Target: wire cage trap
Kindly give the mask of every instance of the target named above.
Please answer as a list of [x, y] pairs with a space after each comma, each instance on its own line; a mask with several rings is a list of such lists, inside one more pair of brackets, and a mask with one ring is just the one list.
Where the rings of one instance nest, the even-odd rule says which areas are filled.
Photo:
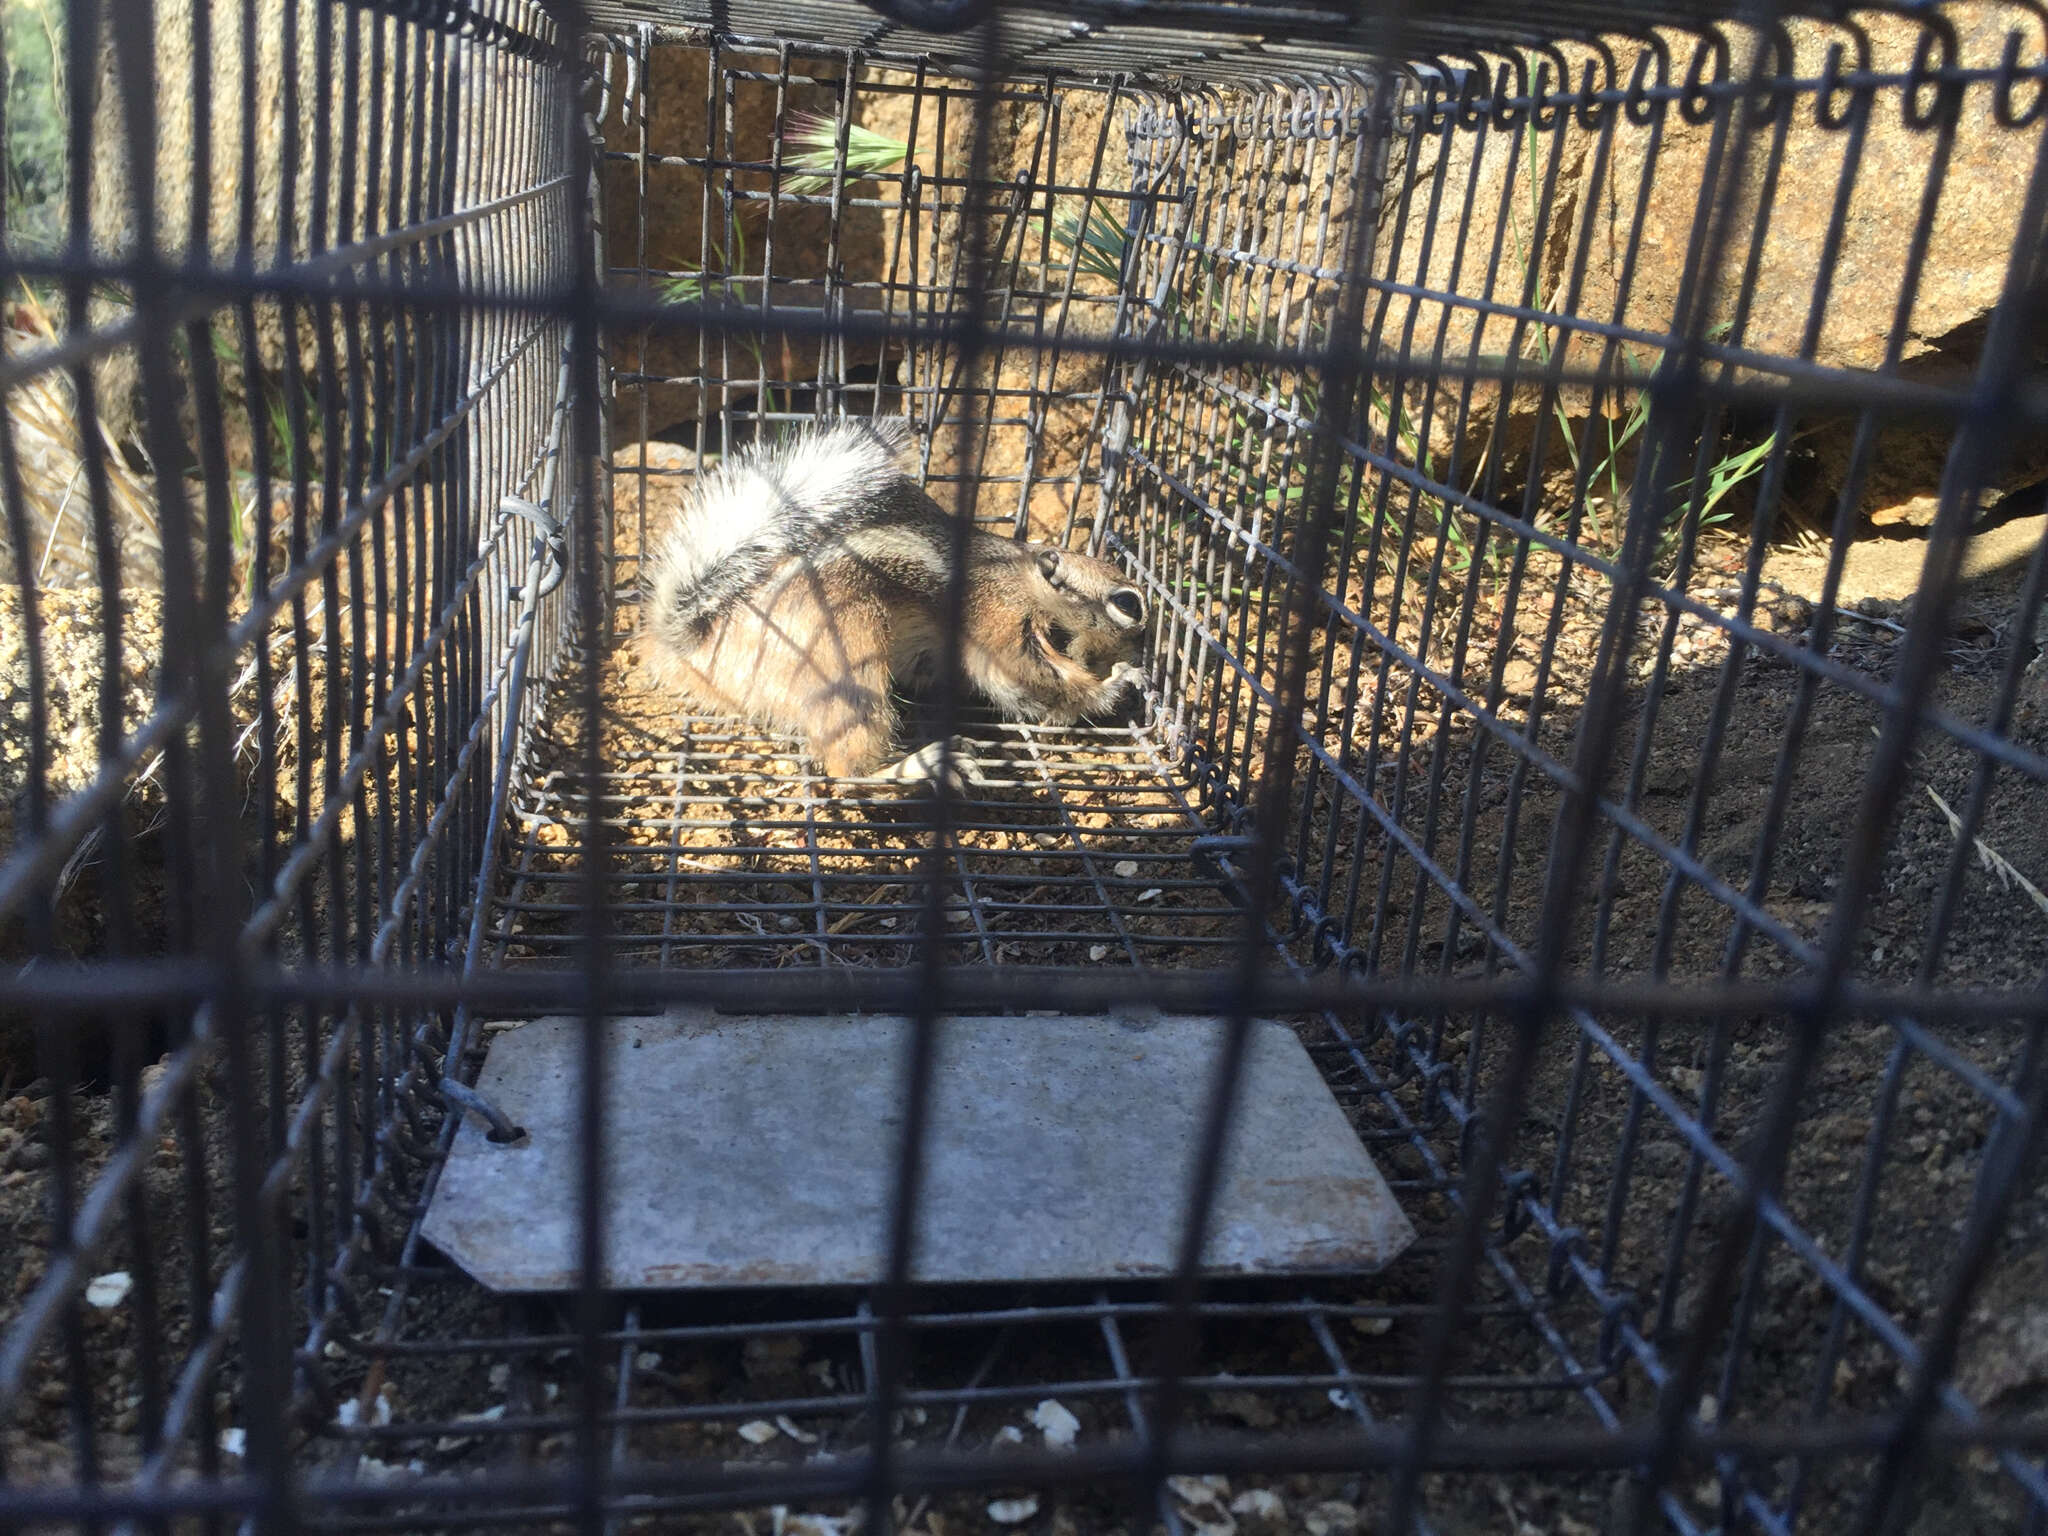
[[[2048, 1217], [2038, 1187], [2048, 1013], [2048, 410], [2040, 319], [2048, 17], [2028, 5], [1336, 8], [821, 0], [783, 7], [74, 2], [47, 33], [7, 23], [9, 143], [64, 145], [58, 193], [10, 164], [0, 649], [0, 1295], [0, 1526], [44, 1528], [1245, 1531], [2036, 1531], [2048, 1516]], [[1136, 722], [1020, 726], [953, 694], [904, 703], [916, 733], [972, 741], [980, 782], [934, 795], [824, 777], [796, 744], [665, 695], [635, 649], [643, 555], [708, 464], [802, 421], [839, 414], [908, 417], [925, 488], [960, 519], [1112, 560], [1145, 595], [1147, 692]], [[1121, 1165], [1056, 1233], [1129, 1198], [1153, 1215], [1174, 1260], [1144, 1274], [918, 1283], [947, 1042], [980, 1025], [1111, 1041], [1144, 1008], [1206, 1019], [1176, 1155]], [[858, 1219], [873, 1275], [861, 1285], [607, 1284], [606, 1212], [634, 1154], [717, 1119], [710, 1095], [629, 1094], [642, 1037], [714, 1009], [803, 1060], [813, 1097], [774, 1104], [774, 1140], [860, 1114], [887, 1181]], [[1217, 1274], [1204, 1257], [1229, 1195], [1226, 1127], [1289, 1122], [1256, 1045], [1281, 1036], [1380, 1175], [1409, 1241], [1308, 1274]], [[565, 1266], [549, 1285], [490, 1289], [450, 1258], [451, 1148], [519, 1142], [489, 1064], [547, 1033]], [[879, 1016], [866, 1087], [824, 1071], [819, 1017]], [[688, 1156], [631, 1188], [689, 1186]]]

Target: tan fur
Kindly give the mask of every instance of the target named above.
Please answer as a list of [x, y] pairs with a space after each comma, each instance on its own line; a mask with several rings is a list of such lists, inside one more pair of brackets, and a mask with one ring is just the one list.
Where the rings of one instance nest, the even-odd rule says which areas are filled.
[[[940, 623], [947, 555], [943, 516], [934, 506], [929, 520], [867, 529], [784, 563], [762, 587], [724, 612], [701, 641], [684, 653], [650, 635], [647, 651], [661, 681], [704, 706], [800, 735], [821, 767], [833, 777], [873, 776], [901, 750], [889, 687], [892, 676], [912, 686], [928, 683], [942, 655]], [[1143, 607], [1119, 571], [1096, 559], [976, 532], [970, 543], [962, 660], [966, 680], [1007, 718], [1062, 726], [1111, 709], [1127, 695], [1141, 651]]]

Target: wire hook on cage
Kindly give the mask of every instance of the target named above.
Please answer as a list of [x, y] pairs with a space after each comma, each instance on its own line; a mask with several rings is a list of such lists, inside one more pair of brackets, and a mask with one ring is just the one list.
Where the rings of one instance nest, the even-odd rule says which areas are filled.
[[1478, 130], [1486, 120], [1486, 114], [1479, 101], [1479, 94], [1482, 83], [1491, 81], [1492, 66], [1481, 54], [1456, 55], [1471, 58], [1474, 67], [1458, 72], [1456, 101], [1450, 108], [1456, 129], [1470, 132]]
[[1402, 134], [1430, 130], [1435, 126], [1446, 86], [1456, 72], [1440, 55], [1430, 55], [1404, 61], [1392, 67], [1402, 82], [1396, 94], [1389, 122], [1395, 131]]
[[[651, 25], [643, 23], [632, 36], [605, 33], [588, 39], [586, 59], [586, 81], [598, 89], [592, 117], [600, 124], [608, 120], [616, 102], [620, 125], [628, 130], [636, 124], [641, 53], [652, 50], [654, 33]], [[614, 59], [623, 60], [623, 70], [615, 73]]]
[[1347, 979], [1365, 977], [1373, 972], [1363, 951], [1358, 949], [1351, 949], [1342, 956], [1339, 962], [1339, 973]]
[[[536, 559], [545, 556], [541, 577], [533, 594], [533, 602], [541, 601], [558, 589], [566, 578], [567, 564], [566, 531], [562, 523], [549, 512], [536, 504], [518, 497], [506, 496], [500, 502], [501, 514], [531, 522], [538, 530], [534, 545]], [[513, 601], [523, 601], [521, 587], [515, 582], [509, 589]]]
[[437, 1086], [439, 1094], [448, 1105], [459, 1113], [474, 1113], [490, 1125], [489, 1138], [495, 1144], [507, 1145], [520, 1141], [527, 1133], [486, 1097], [474, 1089], [451, 1077], [443, 1077]]
[[620, 105], [620, 120], [623, 127], [631, 130], [639, 120], [640, 76], [643, 61], [651, 56], [654, 46], [654, 29], [651, 23], [642, 22], [637, 30], [633, 46], [624, 50], [626, 66]]
[[1317, 124], [1316, 135], [1319, 141], [1334, 142], [1344, 137], [1347, 123], [1347, 104], [1351, 99], [1351, 93], [1359, 88], [1358, 82], [1347, 80], [1332, 80], [1321, 84], [1318, 89], [1321, 99], [1317, 108]]
[[[1530, 121], [1539, 132], [1553, 131], [1571, 108], [1568, 102], [1572, 76], [1569, 62], [1555, 44], [1537, 44], [1537, 51], [1543, 55], [1536, 69], [1529, 107]], [[1553, 63], [1556, 68], [1560, 94], [1553, 97], [1549, 88]]]
[[1311, 903], [1310, 893], [1297, 884], [1286, 889], [1287, 926], [1286, 935], [1290, 943], [1297, 941], [1309, 935], [1319, 914]]
[[1343, 124], [1342, 92], [1331, 83], [1290, 75], [1283, 78], [1293, 91], [1287, 122], [1295, 137], [1320, 142], [1333, 141], [1341, 135]]
[[[1662, 112], [1671, 77], [1669, 48], [1661, 36], [1652, 33], [1643, 39], [1643, 47], [1638, 55], [1623, 102], [1623, 112], [1630, 124], [1638, 128], [1650, 126]], [[1655, 71], [1654, 83], [1647, 79], [1653, 66]]]
[[[1379, 1009], [1373, 1016], [1376, 1031], [1385, 1038], [1389, 1048], [1389, 1066], [1384, 1069], [1388, 1087], [1404, 1086], [1417, 1080], [1427, 1064], [1414, 1040], [1424, 1027], [1419, 1019], [1407, 1018], [1397, 1012]], [[1418, 1105], [1418, 1116], [1439, 1113], [1438, 1125], [1449, 1106], [1433, 1104], [1429, 1095], [1423, 1094]], [[1370, 958], [1361, 950], [1358, 955], [1360, 973], [1371, 973]], [[1418, 1117], [1418, 1124], [1426, 1123]]]
[[1501, 1226], [1503, 1241], [1512, 1241], [1530, 1226], [1532, 1221], [1531, 1208], [1542, 1201], [1542, 1183], [1537, 1174], [1531, 1169], [1517, 1169], [1507, 1173], [1502, 1177]]
[[[1579, 126], [1589, 132], [1598, 132], [1613, 114], [1614, 103], [1608, 99], [1618, 88], [1618, 62], [1604, 40], [1596, 37], [1587, 41], [1595, 56], [1586, 59], [1581, 73], [1581, 83], [1573, 110], [1574, 117]], [[1595, 84], [1596, 63], [1601, 70], [1601, 81]]]
[[1342, 138], [1346, 130], [1348, 117], [1347, 106], [1353, 98], [1352, 93], [1361, 89], [1360, 83], [1349, 79], [1324, 82], [1318, 87], [1321, 100], [1317, 109], [1317, 139], [1327, 142], [1334, 142]]
[[[1460, 1068], [1451, 1060], [1438, 1060], [1417, 1066], [1410, 1055], [1403, 1080], [1420, 1078], [1421, 1083], [1419, 1121], [1425, 1128], [1433, 1130], [1441, 1127], [1464, 1107], [1458, 1088]], [[1414, 1036], [1421, 1028], [1417, 1022], [1405, 1022], [1396, 1038], [1404, 1050], [1411, 1049]], [[1477, 1116], [1469, 1116], [1461, 1123], [1461, 1134], [1476, 1122]]]
[[[1305, 138], [1312, 137], [1314, 132], [1313, 104], [1308, 100], [1313, 90], [1306, 76], [1290, 73], [1279, 73], [1272, 77], [1264, 99], [1271, 112], [1270, 132], [1284, 137]], [[1260, 136], [1259, 124], [1254, 123], [1250, 129], [1254, 137]]]
[[[1961, 104], [1963, 87], [1955, 72], [1960, 47], [1952, 24], [1935, 12], [1919, 17], [1923, 28], [1900, 96], [1901, 118], [1908, 131], [1924, 132], [1953, 119]], [[1934, 95], [1925, 110], [1922, 106], [1922, 93], [1931, 84]], [[1930, 52], [1939, 49], [1939, 62], [1930, 67]]]
[[1574, 1225], [1558, 1228], [1550, 1235], [1545, 1274], [1545, 1293], [1552, 1301], [1561, 1300], [1578, 1284], [1579, 1276], [1573, 1262], [1574, 1258], [1584, 1258], [1588, 1252], [1583, 1230]]
[[[1149, 125], [1148, 132], [1155, 138], [1165, 137], [1165, 125], [1171, 120], [1174, 146], [1183, 149], [1194, 142], [1199, 131], [1231, 131], [1235, 102], [1205, 82], [1169, 97], [1163, 102], [1145, 99], [1141, 93], [1130, 89], [1127, 76], [1118, 76], [1126, 95], [1133, 101], [1146, 101], [1136, 116]], [[1199, 122], [1190, 104], [1198, 100], [1204, 104]]]
[[1750, 87], [1751, 94], [1748, 122], [1753, 128], [1760, 129], [1770, 126], [1781, 112], [1789, 109], [1792, 100], [1791, 84], [1796, 78], [1796, 61], [1793, 42], [1789, 32], [1781, 23], [1773, 23], [1768, 29], [1760, 68]]
[[1430, 106], [1433, 120], [1440, 115], [1443, 121], [1432, 126], [1454, 128], [1478, 126], [1479, 119], [1474, 110], [1480, 86], [1488, 76], [1488, 66], [1477, 54], [1452, 49], [1448, 58], [1439, 55], [1431, 62], [1441, 71], [1441, 82], [1434, 90]]
[[[1820, 85], [1815, 97], [1815, 118], [1817, 125], [1827, 132], [1845, 130], [1869, 102], [1871, 94], [1868, 85], [1848, 86], [1849, 98], [1847, 106], [1838, 112], [1835, 104], [1837, 95], [1844, 89], [1841, 83], [1841, 67], [1845, 49], [1839, 41], [1830, 45], [1825, 58]], [[1868, 36], [1859, 29], [1856, 33], [1858, 48], [1857, 74], [1867, 75], [1870, 61]]]
[[1601, 1320], [1596, 1347], [1596, 1356], [1602, 1369], [1610, 1371], [1620, 1366], [1625, 1332], [1637, 1330], [1641, 1321], [1641, 1303], [1629, 1287], [1611, 1287], [1599, 1301]]
[[[1526, 56], [1519, 52], [1508, 56], [1493, 73], [1491, 97], [1487, 109], [1488, 118], [1496, 129], [1503, 132], [1517, 132], [1529, 118], [1534, 102], [1534, 90]], [[1512, 95], [1508, 86], [1511, 74], [1514, 81]]]
[[[1696, 36], [1683, 90], [1678, 102], [1681, 119], [1691, 126], [1703, 126], [1712, 119], [1717, 94], [1727, 84], [1732, 68], [1732, 53], [1727, 36], [1717, 28], [1709, 28]], [[1714, 71], [1711, 80], [1705, 75], [1710, 61]]]
[[612, 92], [613, 58], [618, 39], [601, 34], [589, 37], [586, 42], [582, 79], [588, 111], [593, 121], [600, 124], [606, 121], [610, 114]]
[[[2048, 81], [2043, 78], [2043, 70], [2048, 64], [2048, 56], [2023, 69], [2019, 63], [2022, 35], [2016, 27], [2008, 32], [1999, 64], [1993, 104], [1996, 121], [2003, 127], [2012, 130], [2026, 129], [2040, 118], [2048, 102]], [[2032, 81], [2036, 94], [2023, 112], [2013, 107], [2013, 87], [2022, 76]], [[2048, 19], [2044, 19], [2044, 32], [2048, 32]], [[2048, 51], [2048, 40], [2044, 40], [2044, 51]]]

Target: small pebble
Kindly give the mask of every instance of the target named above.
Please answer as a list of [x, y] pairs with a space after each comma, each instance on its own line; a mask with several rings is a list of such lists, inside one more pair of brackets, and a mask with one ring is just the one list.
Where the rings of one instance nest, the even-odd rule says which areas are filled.
[[1180, 1475], [1167, 1478], [1167, 1487], [1183, 1503], [1191, 1506], [1216, 1505], [1219, 1509], [1230, 1494], [1230, 1486], [1227, 1477], [1213, 1475]]
[[1057, 1400], [1047, 1399], [1039, 1403], [1029, 1416], [1030, 1422], [1041, 1431], [1048, 1448], [1057, 1451], [1071, 1450], [1080, 1428], [1079, 1420]]
[[419, 1475], [426, 1471], [424, 1462], [416, 1458], [401, 1466], [381, 1461], [365, 1455], [359, 1462], [359, 1471], [366, 1481], [382, 1483], [393, 1480], [407, 1473]]
[[1241, 1517], [1277, 1521], [1284, 1516], [1285, 1506], [1280, 1497], [1268, 1489], [1248, 1489], [1233, 1500], [1228, 1507], [1230, 1513]]
[[90, 1281], [84, 1290], [84, 1298], [89, 1305], [97, 1309], [106, 1310], [116, 1307], [127, 1297], [133, 1286], [132, 1276], [127, 1271], [113, 1271], [98, 1276]]
[[1114, 875], [1122, 879], [1131, 879], [1136, 877], [1139, 871], [1138, 863], [1134, 860], [1126, 859], [1117, 862], [1113, 868]]
[[1022, 1498], [992, 1501], [987, 1508], [988, 1517], [997, 1524], [1006, 1525], [1022, 1524], [1035, 1516], [1039, 1509], [1039, 1499], [1034, 1495], [1027, 1495]]
[[752, 1420], [740, 1425], [737, 1432], [742, 1439], [753, 1445], [763, 1445], [776, 1438], [780, 1433], [776, 1425], [765, 1420]]

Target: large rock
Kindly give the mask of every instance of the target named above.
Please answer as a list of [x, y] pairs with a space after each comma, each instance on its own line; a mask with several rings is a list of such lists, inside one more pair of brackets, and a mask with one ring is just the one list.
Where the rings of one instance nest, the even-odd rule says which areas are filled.
[[[1796, 97], [1781, 156], [1772, 164], [1770, 130], [1754, 135], [1739, 170], [1720, 172], [1734, 199], [1725, 248], [1704, 309], [1707, 329], [1753, 350], [1850, 370], [1890, 368], [1908, 377], [1966, 378], [2003, 285], [2033, 160], [2033, 139], [1995, 121], [1991, 85], [1964, 90], [1952, 149], [1938, 193], [1918, 284], [1907, 294], [1908, 262], [1939, 136], [1906, 125], [1897, 88], [1876, 93], [1862, 150], [1851, 166], [1848, 133], [1819, 126], [1811, 93]], [[1396, 172], [1415, 160], [1416, 191], [1405, 209], [1391, 198], [1378, 236], [1381, 266], [1399, 281], [1507, 304], [1529, 303], [1592, 321], [1665, 334], [1675, 325], [1712, 160], [1713, 124], [1688, 124], [1674, 109], [1652, 128], [1617, 119], [1603, 155], [1600, 135], [1565, 115], [1552, 130], [1460, 130], [1397, 149]], [[1514, 322], [1464, 307], [1394, 296], [1383, 324], [1381, 343], [1425, 359], [1441, 334], [1447, 355], [1507, 353]], [[1889, 433], [1859, 511], [1876, 520], [1917, 520], [1930, 508], [1948, 433]], [[1961, 67], [1995, 68], [2012, 29], [2021, 31], [2024, 61], [2039, 56], [2038, 21], [2019, 5], [1952, 10]], [[1873, 70], [1900, 75], [1910, 69], [1923, 30], [1909, 19], [1864, 15]], [[1495, 424], [1499, 390], [1480, 386], [1461, 435], [1439, 421], [1432, 447], [1474, 464]], [[1600, 365], [1604, 339], [1522, 330], [1523, 379], [1540, 377], [1543, 358], [1564, 345], [1574, 366]], [[1797, 77], [1818, 78], [1835, 41], [1855, 60], [1852, 35], [1825, 22], [1791, 22]], [[1809, 443], [1829, 478], [1844, 467], [1851, 425], [1827, 423]], [[1540, 392], [1518, 389], [1505, 438], [1510, 454], [1525, 454]], [[1826, 275], [1822, 259], [1837, 190], [1854, 170], [1840, 253]], [[2012, 467], [1993, 494], [2031, 484], [2048, 470], [2036, 455]], [[1655, 350], [1631, 347], [1618, 367], [1640, 372], [1657, 360]], [[1583, 391], [1564, 392], [1565, 413], [1581, 420], [1590, 404]], [[1690, 46], [1678, 41], [1676, 69], [1684, 70]], [[1549, 467], [1563, 459], [1553, 430]], [[1428, 195], [1441, 167], [1441, 201]], [[1634, 53], [1620, 50], [1625, 79]]]
[[[1982, 83], [1963, 92], [1954, 144], [1929, 231], [1924, 270], [1914, 293], [1905, 294], [1909, 257], [1933, 169], [1938, 133], [1907, 126], [1903, 91], [1877, 92], [1860, 156], [1850, 163], [1851, 134], [1818, 125], [1813, 95], [1797, 96], [1771, 202], [1762, 201], [1771, 166], [1769, 132], [1753, 135], [1742, 168], [1728, 246], [1713, 288], [1709, 325], [1730, 326], [1746, 302], [1743, 346], [1786, 357], [1801, 354], [1823, 276], [1829, 278], [1813, 357], [1826, 366], [1871, 369], [1944, 351], [1992, 310], [2002, 290], [2033, 162], [2033, 134], [2017, 134], [1994, 121], [1992, 86]], [[1626, 295], [1618, 290], [1619, 264], [1651, 144], [1649, 131], [1625, 127], [1616, 134], [1613, 168], [1604, 187], [1585, 189], [1576, 200], [1577, 238], [1589, 238], [1594, 254], [1580, 312], [1656, 331], [1669, 327], [1675, 316], [1714, 130], [1671, 115], [1663, 129], [1645, 223], [1645, 237]], [[2010, 30], [2021, 29], [2026, 58], [2038, 53], [2039, 21], [2019, 6], [1969, 6], [1943, 13], [1957, 30], [1962, 68], [1996, 68]], [[1874, 70], [1886, 74], [1910, 71], [1923, 29], [1908, 19], [1872, 14], [1864, 17]], [[1829, 44], [1848, 38], [1826, 23], [1792, 23], [1796, 76], [1813, 79], [1824, 72]], [[1821, 260], [1838, 189], [1854, 173], [1841, 250], [1830, 274]], [[1756, 280], [1745, 279], [1754, 252]]]
[[[663, 44], [648, 55], [644, 121], [631, 117], [623, 89], [615, 91], [602, 127], [606, 152], [633, 157], [605, 161], [602, 180], [609, 283], [620, 293], [662, 298], [679, 278], [706, 273], [700, 289], [705, 302], [760, 303], [764, 271], [774, 279], [771, 297], [776, 306], [821, 307], [828, 271], [844, 282], [874, 283], [886, 267], [882, 216], [873, 209], [846, 209], [834, 245], [828, 208], [778, 200], [771, 221], [767, 203], [744, 196], [770, 190], [767, 172], [733, 167], [770, 163], [778, 127], [778, 95], [784, 112], [836, 113], [837, 92], [811, 82], [804, 61], [793, 60], [787, 87], [779, 85], [774, 54], [725, 51], [714, 86], [708, 50]], [[703, 335], [688, 329], [615, 337], [615, 360], [630, 373], [652, 377], [645, 387], [648, 431], [658, 433], [696, 420], [720, 399], [706, 400], [695, 378], [734, 379], [727, 404], [757, 391], [753, 380], [815, 378], [819, 351], [816, 340], [766, 334]], [[620, 433], [636, 437], [641, 429], [638, 389], [622, 389]], [[873, 195], [872, 185], [853, 187], [850, 195]], [[725, 201], [728, 189], [735, 195], [729, 221]], [[623, 85], [623, 69], [614, 61], [615, 79]]]

